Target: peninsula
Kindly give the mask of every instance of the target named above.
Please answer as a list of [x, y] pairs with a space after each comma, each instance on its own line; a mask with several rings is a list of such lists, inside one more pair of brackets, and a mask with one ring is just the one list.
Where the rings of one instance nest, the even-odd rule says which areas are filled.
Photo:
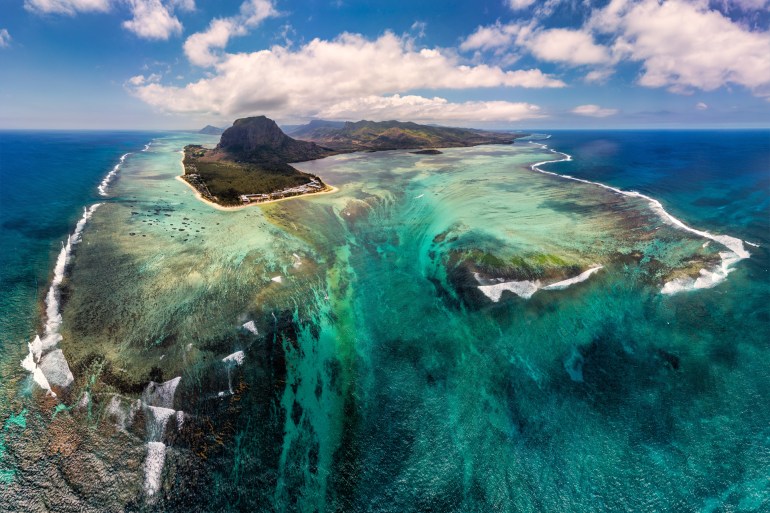
[[233, 206], [270, 201], [305, 194], [317, 193], [332, 190], [315, 175], [299, 172], [288, 163], [318, 159], [336, 153], [329, 149], [323, 148], [312, 142], [299, 141], [285, 135], [274, 121], [264, 116], [239, 119], [221, 135], [219, 144], [213, 149], [206, 149], [199, 145], [189, 145], [184, 148], [184, 180], [197, 190], [203, 199], [224, 206]]
[[423, 125], [410, 122], [391, 121], [379, 122], [368, 121], [340, 122], [318, 120], [293, 128], [291, 137], [285, 134], [274, 121], [264, 116], [241, 118], [222, 133], [219, 144], [213, 149], [207, 149], [199, 145], [187, 145], [184, 150], [184, 174], [181, 178], [195, 188], [203, 199], [225, 207], [279, 200], [294, 196], [333, 191], [320, 177], [298, 171], [291, 164], [348, 152], [410, 149], [419, 154], [433, 155], [440, 154], [436, 147], [463, 147], [487, 144], [510, 144], [523, 134]]

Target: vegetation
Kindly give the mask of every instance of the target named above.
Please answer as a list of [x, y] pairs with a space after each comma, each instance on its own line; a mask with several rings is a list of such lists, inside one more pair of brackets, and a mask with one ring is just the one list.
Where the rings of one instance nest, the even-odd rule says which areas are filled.
[[313, 176], [299, 171], [287, 164], [237, 162], [225, 159], [217, 160], [206, 160], [206, 149], [195, 145], [186, 147], [184, 160], [185, 174], [184, 178], [209, 200], [225, 205], [241, 205], [240, 194], [268, 194], [276, 191], [309, 183]]
[[295, 137], [316, 143], [340, 151], [411, 149], [446, 147], [461, 147], [485, 144], [509, 144], [523, 134], [515, 134], [471, 129], [422, 125], [411, 122], [388, 121], [378, 122], [371, 121], [347, 122], [341, 125], [337, 123], [316, 121], [296, 129], [291, 133]]

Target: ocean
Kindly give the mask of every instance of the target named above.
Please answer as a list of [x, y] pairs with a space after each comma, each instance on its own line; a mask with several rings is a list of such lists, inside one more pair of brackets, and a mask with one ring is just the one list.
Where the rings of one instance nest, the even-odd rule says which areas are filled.
[[[339, 193], [223, 212], [203, 204], [178, 180], [182, 146], [191, 143], [214, 145], [217, 138], [185, 133], [0, 133], [2, 243], [17, 250], [3, 255], [2, 383], [0, 459], [1, 497], [7, 510], [158, 511], [498, 511], [760, 511], [770, 508], [770, 410], [761, 407], [770, 389], [770, 193], [770, 131], [657, 131], [554, 131], [504, 146], [447, 149], [432, 157], [400, 151], [343, 155], [296, 165], [339, 188]], [[62, 244], [89, 207], [97, 202], [56, 288], [54, 312], [44, 302]], [[55, 397], [45, 394], [31, 371], [46, 368]], [[99, 184], [127, 152], [118, 172], [100, 195]], [[43, 349], [27, 348], [38, 332]]]

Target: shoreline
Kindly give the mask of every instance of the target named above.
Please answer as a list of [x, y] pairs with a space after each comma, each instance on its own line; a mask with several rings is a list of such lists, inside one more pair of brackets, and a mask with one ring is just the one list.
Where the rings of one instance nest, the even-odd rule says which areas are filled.
[[340, 191], [337, 187], [327, 184], [328, 189], [316, 192], [302, 194], [260, 202], [256, 202], [234, 206], [225, 206], [211, 201], [206, 198], [190, 183], [183, 179], [183, 175], [178, 175], [174, 178], [188, 187], [194, 192], [196, 198], [205, 204], [220, 211], [236, 211], [251, 207], [280, 202], [288, 200], [315, 196], [334, 193]]
[[600, 187], [617, 194], [628, 197], [639, 198], [647, 202], [649, 208], [665, 223], [675, 228], [715, 242], [723, 246], [728, 252], [720, 252], [721, 264], [708, 269], [704, 268], [700, 269], [698, 277], [675, 278], [665, 283], [660, 292], [669, 295], [684, 291], [705, 288], [710, 288], [726, 280], [730, 272], [734, 270], [733, 265], [737, 262], [751, 257], [751, 253], [743, 247], [747, 241], [728, 235], [714, 234], [710, 232], [693, 228], [668, 212], [660, 201], [648, 195], [634, 191], [628, 191], [602, 183], [542, 169], [541, 166], [560, 162], [568, 162], [573, 160], [571, 155], [554, 149], [545, 144], [529, 141], [529, 143], [556, 155], [563, 155], [564, 158], [554, 160], [538, 162], [529, 166], [532, 171], [564, 179]]

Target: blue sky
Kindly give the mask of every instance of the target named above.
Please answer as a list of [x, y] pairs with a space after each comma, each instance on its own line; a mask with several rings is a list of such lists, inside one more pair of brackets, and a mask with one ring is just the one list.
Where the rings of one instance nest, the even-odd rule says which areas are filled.
[[300, 123], [312, 119], [400, 119], [451, 125], [505, 128], [770, 127], [770, 0], [546, 0], [407, 1], [167, 0], [5, 0], [0, 8], [0, 128], [195, 128], [208, 123], [225, 126], [238, 117], [263, 113], [284, 123]]

